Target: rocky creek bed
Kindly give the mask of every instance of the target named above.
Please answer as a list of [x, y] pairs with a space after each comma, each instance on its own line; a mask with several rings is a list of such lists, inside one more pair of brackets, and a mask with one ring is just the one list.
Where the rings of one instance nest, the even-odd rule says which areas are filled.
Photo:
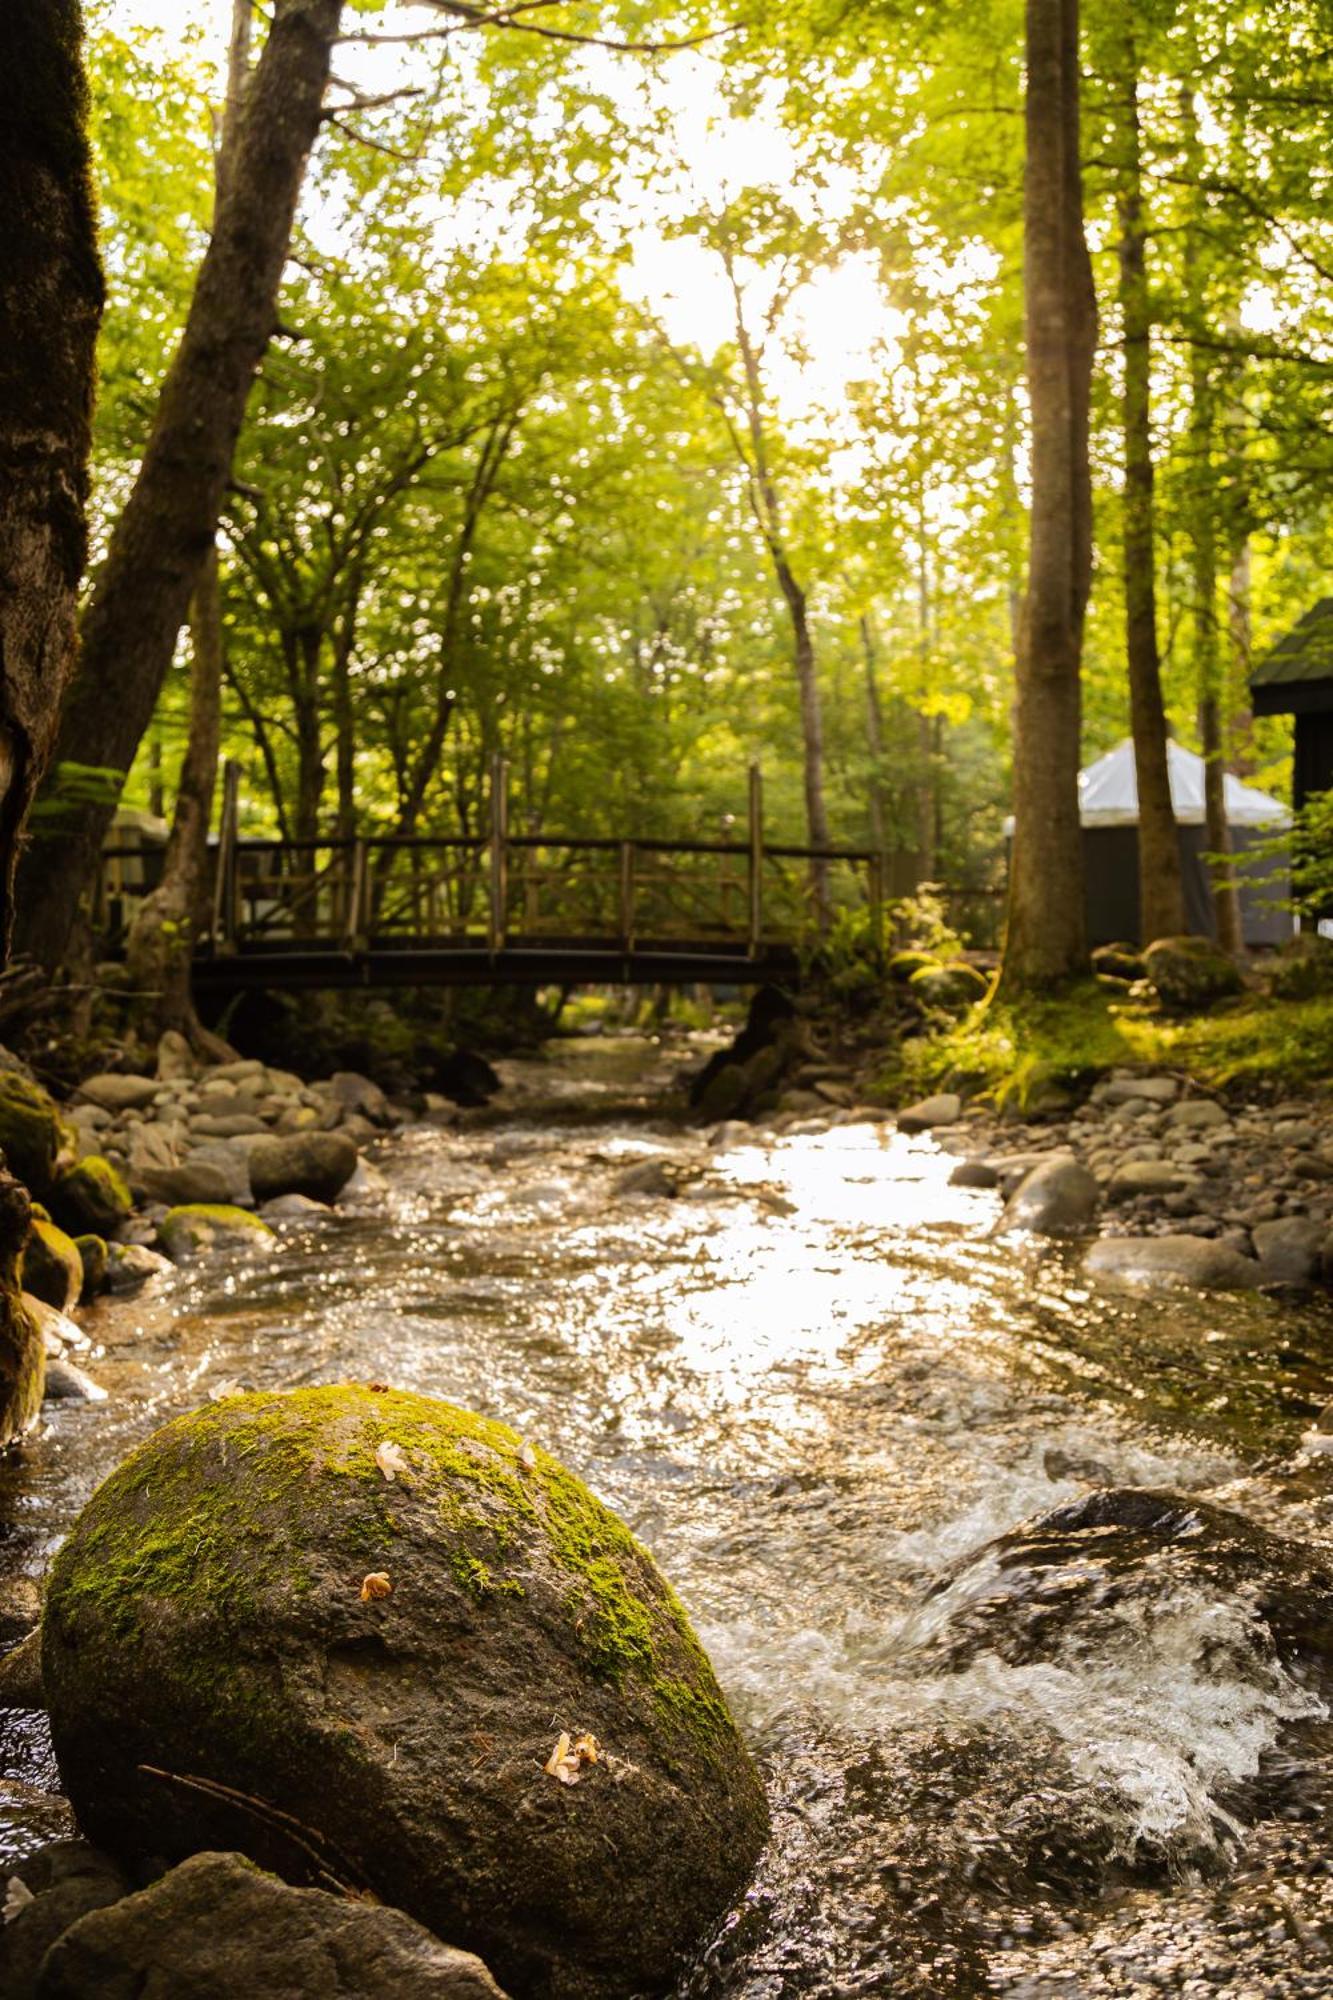
[[[1113, 1078], [1090, 1104], [1024, 1127], [950, 1100], [895, 1122], [858, 1104], [854, 1081], [814, 1064], [759, 1121], [698, 1128], [663, 1108], [686, 1053], [609, 1041], [562, 1048], [550, 1062], [505, 1065], [506, 1094], [490, 1114], [436, 1111], [400, 1131], [293, 1079], [214, 1078], [253, 1105], [201, 1110], [198, 1085], [80, 1124], [133, 1177], [136, 1130], [178, 1126], [172, 1172], [208, 1146], [343, 1130], [369, 1157], [329, 1205], [277, 1195], [264, 1233], [220, 1233], [76, 1311], [77, 1359], [106, 1400], [47, 1402], [41, 1426], [0, 1464], [3, 1645], [35, 1620], [39, 1582], [97, 1482], [170, 1416], [235, 1397], [343, 1381], [380, 1382], [478, 1410], [582, 1476], [648, 1546], [684, 1600], [764, 1776], [772, 1831], [751, 1883], [675, 1977], [680, 2000], [852, 1995], [1324, 1994], [1333, 1975], [1333, 1881], [1322, 1826], [1332, 1795], [1333, 1465], [1319, 1420], [1333, 1393], [1333, 1317], [1323, 1285], [1333, 1172], [1333, 1131], [1319, 1106], [1204, 1106], [1177, 1078]], [[486, 1974], [417, 1930], [368, 1943], [335, 1897], [292, 1914], [231, 1864], [195, 1862], [166, 1903], [51, 1951], [43, 1994], [91, 1993], [158, 1928], [275, 1936], [294, 1993], [333, 1925], [365, 1991], [487, 1993]], [[72, 1830], [40, 1709], [0, 1710], [0, 1868], [34, 1889], [96, 1867], [82, 1849], [41, 1849]], [[1211, 1279], [1172, 1247], [1130, 1270], [1095, 1270], [1112, 1245], [1182, 1244], [1223, 1259]], [[158, 1184], [118, 1233], [157, 1239], [178, 1187]], [[205, 1975], [262, 1992], [240, 1942]], [[212, 1990], [182, 1959], [162, 1991]], [[200, 1120], [255, 1120], [253, 1131], [200, 1130]]]

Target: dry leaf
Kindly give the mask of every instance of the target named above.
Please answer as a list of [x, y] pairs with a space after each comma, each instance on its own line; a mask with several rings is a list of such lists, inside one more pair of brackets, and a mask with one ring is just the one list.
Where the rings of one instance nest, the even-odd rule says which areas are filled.
[[371, 1393], [382, 1394], [389, 1393], [389, 1385], [384, 1382], [376, 1380], [369, 1383], [368, 1387]]
[[383, 1572], [368, 1573], [363, 1580], [360, 1593], [361, 1602], [367, 1602], [387, 1597], [392, 1591], [392, 1585], [389, 1575]]
[[405, 1475], [409, 1473], [410, 1467], [405, 1453], [398, 1444], [386, 1441], [378, 1446], [375, 1454], [376, 1464], [386, 1480], [392, 1483], [398, 1475]]
[[568, 1732], [562, 1732], [550, 1757], [544, 1767], [544, 1772], [566, 1785], [572, 1786], [579, 1783], [585, 1766], [597, 1763], [601, 1757], [596, 1738], [585, 1733], [572, 1743]]
[[34, 1893], [20, 1877], [14, 1875], [9, 1878], [3, 1903], [0, 1907], [0, 1921], [7, 1924], [15, 1919], [24, 1907], [34, 1901]]
[[523, 1468], [529, 1471], [535, 1470], [537, 1464], [536, 1451], [530, 1442], [524, 1441], [518, 1454], [519, 1462]]

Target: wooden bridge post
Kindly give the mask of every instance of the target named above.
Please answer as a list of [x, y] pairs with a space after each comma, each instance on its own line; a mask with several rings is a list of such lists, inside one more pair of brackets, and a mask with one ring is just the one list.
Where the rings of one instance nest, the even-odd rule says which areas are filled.
[[508, 865], [508, 800], [507, 763], [502, 754], [496, 752], [491, 765], [491, 814], [488, 942], [491, 954], [498, 954], [504, 947], [507, 929]]
[[215, 873], [211, 934], [213, 944], [234, 945], [236, 941], [238, 905], [237, 856], [236, 851], [240, 771], [234, 760], [227, 759], [223, 766], [218, 849]]
[[347, 951], [355, 951], [363, 941], [366, 929], [367, 851], [367, 843], [364, 837], [357, 837], [353, 843], [350, 858], [350, 873], [344, 932], [344, 943]]
[[620, 849], [619, 903], [619, 925], [622, 947], [627, 952], [633, 952], [635, 940], [634, 933], [635, 871], [636, 854], [634, 841], [622, 841]]
[[762, 773], [757, 763], [749, 768], [749, 897], [748, 950], [751, 957], [758, 956], [762, 941], [762, 901], [764, 854]]

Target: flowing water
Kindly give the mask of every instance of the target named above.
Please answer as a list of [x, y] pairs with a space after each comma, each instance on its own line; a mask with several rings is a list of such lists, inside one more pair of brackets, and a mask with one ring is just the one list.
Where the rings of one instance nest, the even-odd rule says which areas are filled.
[[[86, 1318], [108, 1404], [49, 1406], [49, 1426], [0, 1467], [0, 1541], [6, 1574], [37, 1577], [92, 1486], [145, 1432], [179, 1410], [226, 1390], [372, 1378], [455, 1400], [513, 1423], [582, 1473], [651, 1547], [690, 1609], [767, 1778], [775, 1833], [752, 1889], [681, 1983], [680, 2000], [855, 1996], [1327, 1995], [1333, 1988], [1333, 1879], [1324, 1817], [1333, 1795], [1333, 1584], [1333, 1455], [1297, 1458], [1301, 1436], [1333, 1393], [1333, 1317], [1323, 1303], [1096, 1292], [1067, 1253], [993, 1237], [998, 1197], [948, 1187], [949, 1158], [880, 1124], [746, 1138], [716, 1151], [667, 1110], [674, 1057], [637, 1041], [564, 1044], [547, 1063], [512, 1064], [503, 1119], [410, 1128], [377, 1149], [383, 1184], [328, 1218], [288, 1227], [264, 1264], [210, 1262], [135, 1300], [104, 1303]], [[65, 1829], [48, 1744], [31, 1715], [0, 1718], [0, 1862]], [[1099, 1488], [1169, 1489], [1187, 1501], [1095, 1521], [1077, 1503]], [[617, 1193], [617, 1177], [647, 1155], [666, 1158], [683, 1183], [675, 1201]], [[1251, 1526], [1231, 1536], [1207, 1503], [1238, 1511]]]

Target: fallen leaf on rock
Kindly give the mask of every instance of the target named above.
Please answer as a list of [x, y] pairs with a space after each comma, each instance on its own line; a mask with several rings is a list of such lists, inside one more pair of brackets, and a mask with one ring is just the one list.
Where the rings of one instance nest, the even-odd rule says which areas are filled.
[[384, 1382], [376, 1380], [369, 1383], [368, 1387], [371, 1393], [381, 1394], [385, 1393], [389, 1393], [389, 1385]]
[[530, 1471], [536, 1469], [537, 1461], [535, 1449], [530, 1442], [524, 1441], [519, 1453], [519, 1462], [525, 1469]]
[[411, 1469], [403, 1449], [396, 1443], [385, 1441], [378, 1446], [375, 1454], [376, 1464], [386, 1480], [392, 1483], [398, 1475], [407, 1475]]
[[384, 1598], [392, 1593], [392, 1585], [389, 1575], [383, 1572], [368, 1573], [363, 1580], [360, 1592], [361, 1601], [366, 1602]]
[[33, 1892], [21, 1878], [16, 1875], [9, 1878], [3, 1904], [0, 1908], [0, 1920], [7, 1924], [15, 1919], [23, 1908], [35, 1900]]
[[565, 1785], [575, 1785], [580, 1782], [584, 1766], [599, 1762], [600, 1753], [596, 1738], [585, 1733], [572, 1743], [568, 1732], [562, 1732], [553, 1751], [544, 1768], [545, 1774], [552, 1776]]

